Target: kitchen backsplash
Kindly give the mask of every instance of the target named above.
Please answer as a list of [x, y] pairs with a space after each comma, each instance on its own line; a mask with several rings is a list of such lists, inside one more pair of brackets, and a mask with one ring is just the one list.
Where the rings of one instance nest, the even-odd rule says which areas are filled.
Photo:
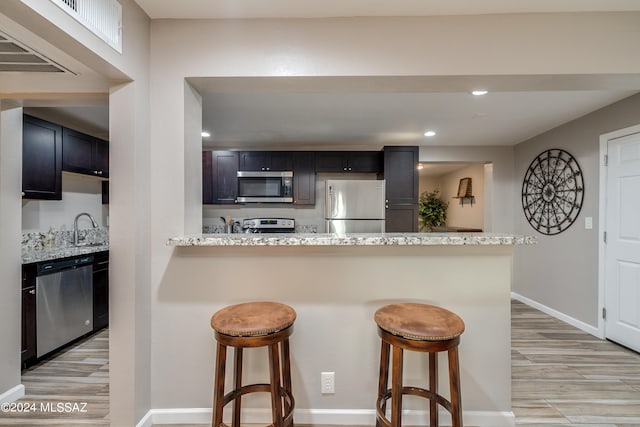
[[[203, 225], [202, 230], [203, 234], [220, 234], [225, 233], [225, 226], [221, 224], [219, 225]], [[314, 225], [295, 225], [295, 233], [318, 233], [318, 227]]]
[[[61, 248], [73, 246], [73, 230], [68, 230], [64, 229], [60, 230], [50, 229], [49, 231], [43, 232], [30, 232], [22, 234], [22, 246], [23, 250], [34, 250], [56, 248]], [[108, 227], [98, 227], [100, 228], [81, 229], [78, 234], [80, 242], [87, 243], [108, 243], [109, 238]]]

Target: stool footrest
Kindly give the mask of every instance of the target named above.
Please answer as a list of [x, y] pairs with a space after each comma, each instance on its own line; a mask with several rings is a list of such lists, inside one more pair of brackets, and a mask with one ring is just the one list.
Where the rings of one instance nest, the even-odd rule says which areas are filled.
[[[439, 394], [433, 392], [422, 388], [406, 386], [407, 387], [402, 387], [402, 395], [412, 395], [435, 401], [446, 409], [450, 414], [452, 411], [451, 406], [451, 402]], [[386, 403], [391, 397], [392, 389], [388, 389], [383, 395], [378, 398], [376, 405], [376, 425], [378, 426], [391, 427], [391, 421], [386, 416]]]
[[[223, 407], [238, 398], [249, 393], [260, 392], [271, 392], [271, 384], [251, 384], [243, 386], [224, 395], [223, 400]], [[293, 424], [293, 413], [295, 406], [295, 400], [292, 394], [281, 386], [279, 392], [280, 396], [284, 399], [285, 413], [283, 417], [283, 423], [285, 427], [291, 427]], [[221, 427], [228, 427], [226, 423], [221, 423]], [[273, 424], [266, 427], [274, 427]]]

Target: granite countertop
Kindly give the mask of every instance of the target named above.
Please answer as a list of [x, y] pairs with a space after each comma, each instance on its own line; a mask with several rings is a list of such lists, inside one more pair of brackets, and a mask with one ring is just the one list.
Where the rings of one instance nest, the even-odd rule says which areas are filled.
[[449, 245], [453, 246], [468, 245], [523, 245], [536, 243], [535, 238], [530, 236], [519, 236], [507, 234], [489, 233], [380, 233], [370, 234], [364, 233], [350, 234], [320, 233], [316, 234], [294, 233], [292, 234], [209, 234], [191, 235], [171, 238], [166, 241], [167, 246], [189, 247], [198, 246], [430, 246]]
[[79, 246], [55, 247], [48, 249], [23, 249], [22, 254], [22, 263], [27, 264], [37, 262], [46, 261], [96, 253], [110, 250], [109, 246], [106, 242], [106, 244]]

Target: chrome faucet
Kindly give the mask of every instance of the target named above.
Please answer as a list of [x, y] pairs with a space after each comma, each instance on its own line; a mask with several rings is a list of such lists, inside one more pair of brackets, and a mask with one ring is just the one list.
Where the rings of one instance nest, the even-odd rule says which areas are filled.
[[83, 215], [87, 216], [90, 220], [92, 224], [93, 228], [98, 228], [98, 225], [94, 219], [89, 213], [83, 212], [77, 215], [74, 220], [73, 237], [74, 241], [73, 239], [74, 247], [78, 245], [79, 236], [78, 238], [78, 219]]

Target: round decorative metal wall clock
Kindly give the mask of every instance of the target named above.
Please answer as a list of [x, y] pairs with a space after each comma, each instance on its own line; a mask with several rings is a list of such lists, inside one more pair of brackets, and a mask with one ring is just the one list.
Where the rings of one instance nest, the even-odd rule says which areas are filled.
[[582, 206], [584, 194], [583, 176], [580, 168], [574, 157], [566, 151], [559, 149], [549, 149], [537, 156], [531, 163], [524, 177], [522, 188], [522, 204], [526, 218], [532, 227], [542, 234], [549, 235], [558, 234], [567, 229], [577, 218]]

